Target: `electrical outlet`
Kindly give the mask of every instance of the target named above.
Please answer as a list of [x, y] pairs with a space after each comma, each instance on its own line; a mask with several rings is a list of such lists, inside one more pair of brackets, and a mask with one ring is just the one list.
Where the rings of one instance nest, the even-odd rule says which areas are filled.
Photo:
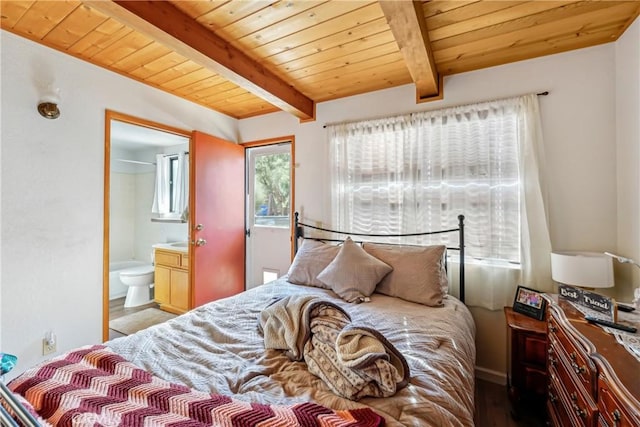
[[57, 344], [54, 340], [53, 344], [49, 339], [45, 338], [43, 338], [43, 349], [41, 354], [46, 355], [57, 352]]
[[50, 344], [50, 342], [45, 338], [43, 338], [43, 352], [42, 350], [43, 355], [47, 355], [56, 352], [56, 343]]

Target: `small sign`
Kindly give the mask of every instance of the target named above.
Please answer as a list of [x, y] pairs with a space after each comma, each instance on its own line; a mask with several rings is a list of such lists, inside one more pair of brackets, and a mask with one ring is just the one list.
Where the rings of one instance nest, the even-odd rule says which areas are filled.
[[583, 291], [583, 303], [582, 305], [607, 316], [615, 321], [615, 303], [612, 298], [607, 297], [596, 293], [587, 291]]
[[563, 284], [558, 284], [559, 292], [559, 296], [564, 299], [578, 304], [582, 304], [582, 290]]
[[595, 311], [602, 314], [615, 321], [615, 309], [616, 305], [613, 299], [600, 294], [577, 288], [561, 284], [559, 286], [559, 297]]

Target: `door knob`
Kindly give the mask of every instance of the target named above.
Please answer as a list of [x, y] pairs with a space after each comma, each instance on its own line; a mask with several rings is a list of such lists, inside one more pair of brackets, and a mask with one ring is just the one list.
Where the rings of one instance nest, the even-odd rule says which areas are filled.
[[198, 224], [195, 226], [195, 230], [198, 231], [200, 231], [204, 229], [204, 225], [202, 224]]
[[207, 244], [207, 241], [205, 239], [201, 238], [200, 238], [196, 240], [195, 245], [198, 246], [203, 246]]

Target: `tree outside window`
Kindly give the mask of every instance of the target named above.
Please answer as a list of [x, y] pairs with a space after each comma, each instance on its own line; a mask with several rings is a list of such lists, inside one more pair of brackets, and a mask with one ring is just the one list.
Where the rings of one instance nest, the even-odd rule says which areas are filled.
[[272, 154], [257, 156], [255, 163], [255, 187], [254, 194], [255, 204], [254, 209], [256, 225], [263, 225], [283, 227], [289, 227], [290, 199], [290, 154], [286, 153]]

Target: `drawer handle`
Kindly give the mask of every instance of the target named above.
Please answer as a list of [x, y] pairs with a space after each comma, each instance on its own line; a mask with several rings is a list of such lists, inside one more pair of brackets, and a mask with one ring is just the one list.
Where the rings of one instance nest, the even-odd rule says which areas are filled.
[[558, 399], [553, 393], [549, 393], [549, 400], [551, 403], [555, 403]]
[[611, 414], [612, 417], [614, 422], [614, 426], [616, 426], [620, 425], [621, 417], [621, 415], [618, 409], [615, 409]]
[[577, 375], [580, 375], [586, 371], [586, 367], [584, 366], [579, 366], [574, 362], [571, 363], [571, 364], [574, 371]]
[[570, 396], [572, 401], [573, 401], [572, 406], [575, 413], [581, 418], [586, 418], [586, 411], [580, 408], [577, 404], [577, 395], [574, 391]]
[[551, 356], [549, 358], [549, 363], [551, 366], [555, 366], [557, 363], [557, 359]]
[[557, 327], [556, 329], [550, 321], [548, 324], [548, 328], [550, 332], [555, 332], [557, 331]]
[[577, 375], [581, 375], [582, 373], [586, 372], [586, 368], [583, 364], [583, 366], [579, 366], [576, 362], [577, 356], [575, 352], [570, 353], [571, 362], [572, 360], [571, 365], [574, 371]]

